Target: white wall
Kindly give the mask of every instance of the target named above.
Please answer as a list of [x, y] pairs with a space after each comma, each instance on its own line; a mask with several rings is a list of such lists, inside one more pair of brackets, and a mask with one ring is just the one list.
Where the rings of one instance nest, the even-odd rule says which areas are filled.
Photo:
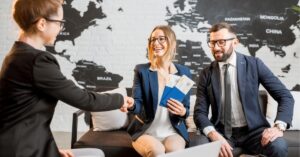
[[[97, 7], [101, 6], [107, 17], [103, 19], [95, 19], [97, 26], [92, 26], [82, 32], [82, 34], [74, 40], [75, 46], [69, 40], [57, 42], [55, 49], [58, 51], [65, 49], [67, 50], [66, 54], [71, 56], [69, 60], [59, 55], [55, 55], [61, 66], [63, 73], [70, 79], [75, 80], [72, 75], [72, 71], [76, 66], [76, 62], [81, 59], [85, 59], [104, 66], [108, 72], [121, 75], [123, 79], [118, 86], [123, 87], [131, 87], [133, 78], [133, 69], [136, 64], [147, 62], [146, 55], [146, 48], [148, 35], [155, 25], [162, 24], [167, 24], [166, 19], [166, 6], [173, 13], [181, 13], [181, 9], [175, 8], [173, 4], [176, 0], [107, 0], [103, 0], [103, 3], [97, 3], [96, 0], [90, 0], [98, 5]], [[294, 51], [296, 56], [300, 56], [300, 35], [299, 28], [293, 27], [293, 31], [296, 36], [296, 40], [294, 44], [282, 48], [287, 52], [287, 56], [283, 58], [276, 56], [265, 46], [257, 51], [257, 57], [261, 58], [270, 68], [276, 75], [285, 75], [281, 79], [289, 89], [299, 82], [300, 75], [299, 68], [300, 70], [299, 58], [294, 58]], [[2, 0], [0, 4], [0, 64], [2, 65], [3, 58], [17, 38], [18, 34], [18, 29], [12, 19], [11, 14], [12, 0]], [[78, 109], [60, 102], [57, 106], [51, 126], [52, 130], [57, 131], [71, 131], [72, 113]], [[189, 40], [196, 41], [200, 41], [205, 44], [206, 42], [207, 33], [200, 33], [195, 30], [184, 29], [178, 25], [171, 28], [177, 33], [177, 38], [183, 41]], [[79, 11], [82, 17], [90, 1], [85, 0], [73, 0], [72, 7]], [[292, 68], [289, 73], [282, 73], [281, 68], [288, 64], [292, 64]], [[88, 127], [83, 123], [82, 115], [79, 125], [79, 131], [85, 131]], [[248, 54], [247, 49], [244, 45], [240, 45], [239, 51]], [[209, 58], [213, 60], [208, 48], [203, 46], [204, 51]], [[211, 26], [207, 22], [199, 23], [199, 27], [206, 26]], [[186, 7], [183, 12], [187, 12], [193, 8]], [[106, 26], [112, 26], [112, 31], [108, 30]], [[124, 11], [117, 11], [120, 7]], [[187, 0], [184, 2], [187, 4]]]

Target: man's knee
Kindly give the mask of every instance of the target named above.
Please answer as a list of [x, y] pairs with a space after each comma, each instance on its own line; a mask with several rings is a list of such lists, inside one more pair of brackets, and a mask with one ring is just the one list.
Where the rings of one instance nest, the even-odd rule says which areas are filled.
[[196, 136], [192, 139], [191, 140], [189, 144], [190, 148], [192, 146], [202, 145], [203, 144], [210, 143], [209, 139], [208, 139], [205, 135], [201, 134]]
[[266, 152], [268, 156], [281, 157], [286, 157], [288, 154], [288, 146], [285, 140], [281, 137], [279, 138], [278, 138], [269, 144], [266, 149], [267, 152]]

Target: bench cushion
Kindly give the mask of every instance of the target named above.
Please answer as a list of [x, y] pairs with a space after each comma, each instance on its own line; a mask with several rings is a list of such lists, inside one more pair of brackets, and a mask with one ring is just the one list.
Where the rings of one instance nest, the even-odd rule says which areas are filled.
[[134, 150], [131, 144], [131, 138], [128, 133], [124, 130], [106, 131], [100, 131], [102, 132], [96, 131], [92, 131], [91, 129], [83, 135], [74, 145], [75, 148], [87, 148], [85, 147], [99, 148], [103, 151], [106, 157], [116, 157], [120, 156], [129, 157], [140, 157], [138, 153]]

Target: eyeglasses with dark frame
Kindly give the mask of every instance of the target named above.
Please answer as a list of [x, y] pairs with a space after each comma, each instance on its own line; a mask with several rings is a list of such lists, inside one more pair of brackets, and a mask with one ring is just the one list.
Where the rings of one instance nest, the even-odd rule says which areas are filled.
[[148, 39], [148, 40], [150, 44], [154, 44], [156, 40], [161, 44], [165, 43], [168, 38], [165, 36], [159, 36], [158, 38], [152, 37]]
[[60, 24], [60, 28], [63, 29], [64, 27], [64, 25], [66, 21], [64, 20], [58, 20], [47, 18], [45, 18], [46, 21], [53, 22], [58, 22]]
[[207, 41], [209, 49], [210, 48], [214, 48], [216, 43], [219, 47], [223, 47], [226, 46], [226, 42], [231, 40], [236, 39], [234, 37], [232, 38], [225, 39], [215, 40], [211, 40]]

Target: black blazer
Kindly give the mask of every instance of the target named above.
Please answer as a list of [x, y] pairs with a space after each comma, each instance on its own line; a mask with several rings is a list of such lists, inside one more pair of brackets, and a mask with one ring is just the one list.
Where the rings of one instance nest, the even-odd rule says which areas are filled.
[[[294, 100], [290, 92], [260, 59], [250, 56], [243, 55], [237, 52], [237, 81], [240, 98], [249, 130], [255, 129], [261, 127], [270, 127], [260, 107], [258, 98], [259, 94], [259, 85], [262, 84], [263, 86], [278, 103], [278, 111], [276, 119], [286, 122], [289, 128], [292, 120]], [[199, 77], [199, 80], [197, 88], [197, 98], [194, 113], [194, 119], [196, 126], [202, 130], [208, 126], [218, 125], [220, 119], [221, 101], [221, 94], [220, 75], [218, 63], [214, 60], [207, 68], [203, 69]], [[208, 118], [208, 112], [210, 105], [212, 109], [212, 116], [210, 120]]]
[[59, 157], [58, 150], [50, 129], [50, 125], [54, 112], [56, 104], [60, 100], [70, 105], [84, 110], [93, 111], [105, 111], [120, 108], [124, 100], [121, 94], [98, 94], [79, 88], [70, 80], [66, 79], [61, 72], [57, 60], [48, 52], [38, 50], [22, 42], [16, 42], [6, 57], [3, 63], [0, 75], [0, 157]]
[[[153, 71], [149, 69], [150, 67], [150, 62], [145, 64], [140, 64], [135, 67], [134, 72], [133, 98], [135, 99], [135, 109], [131, 112], [138, 115], [142, 113], [146, 114], [141, 116], [146, 124], [140, 129], [132, 135], [134, 141], [145, 132], [149, 127], [154, 119], [157, 107], [158, 101], [158, 82], [157, 71]], [[186, 115], [182, 117], [177, 115], [169, 114], [170, 120], [173, 127], [177, 132], [180, 135], [189, 143], [189, 139], [185, 121], [189, 114], [190, 100], [190, 93], [189, 91], [182, 102], [186, 110]], [[185, 75], [191, 79], [191, 74], [189, 68], [178, 64], [174, 64], [178, 72], [175, 74], [180, 76]], [[128, 128], [129, 131], [132, 128]], [[128, 126], [131, 127], [131, 125]]]

